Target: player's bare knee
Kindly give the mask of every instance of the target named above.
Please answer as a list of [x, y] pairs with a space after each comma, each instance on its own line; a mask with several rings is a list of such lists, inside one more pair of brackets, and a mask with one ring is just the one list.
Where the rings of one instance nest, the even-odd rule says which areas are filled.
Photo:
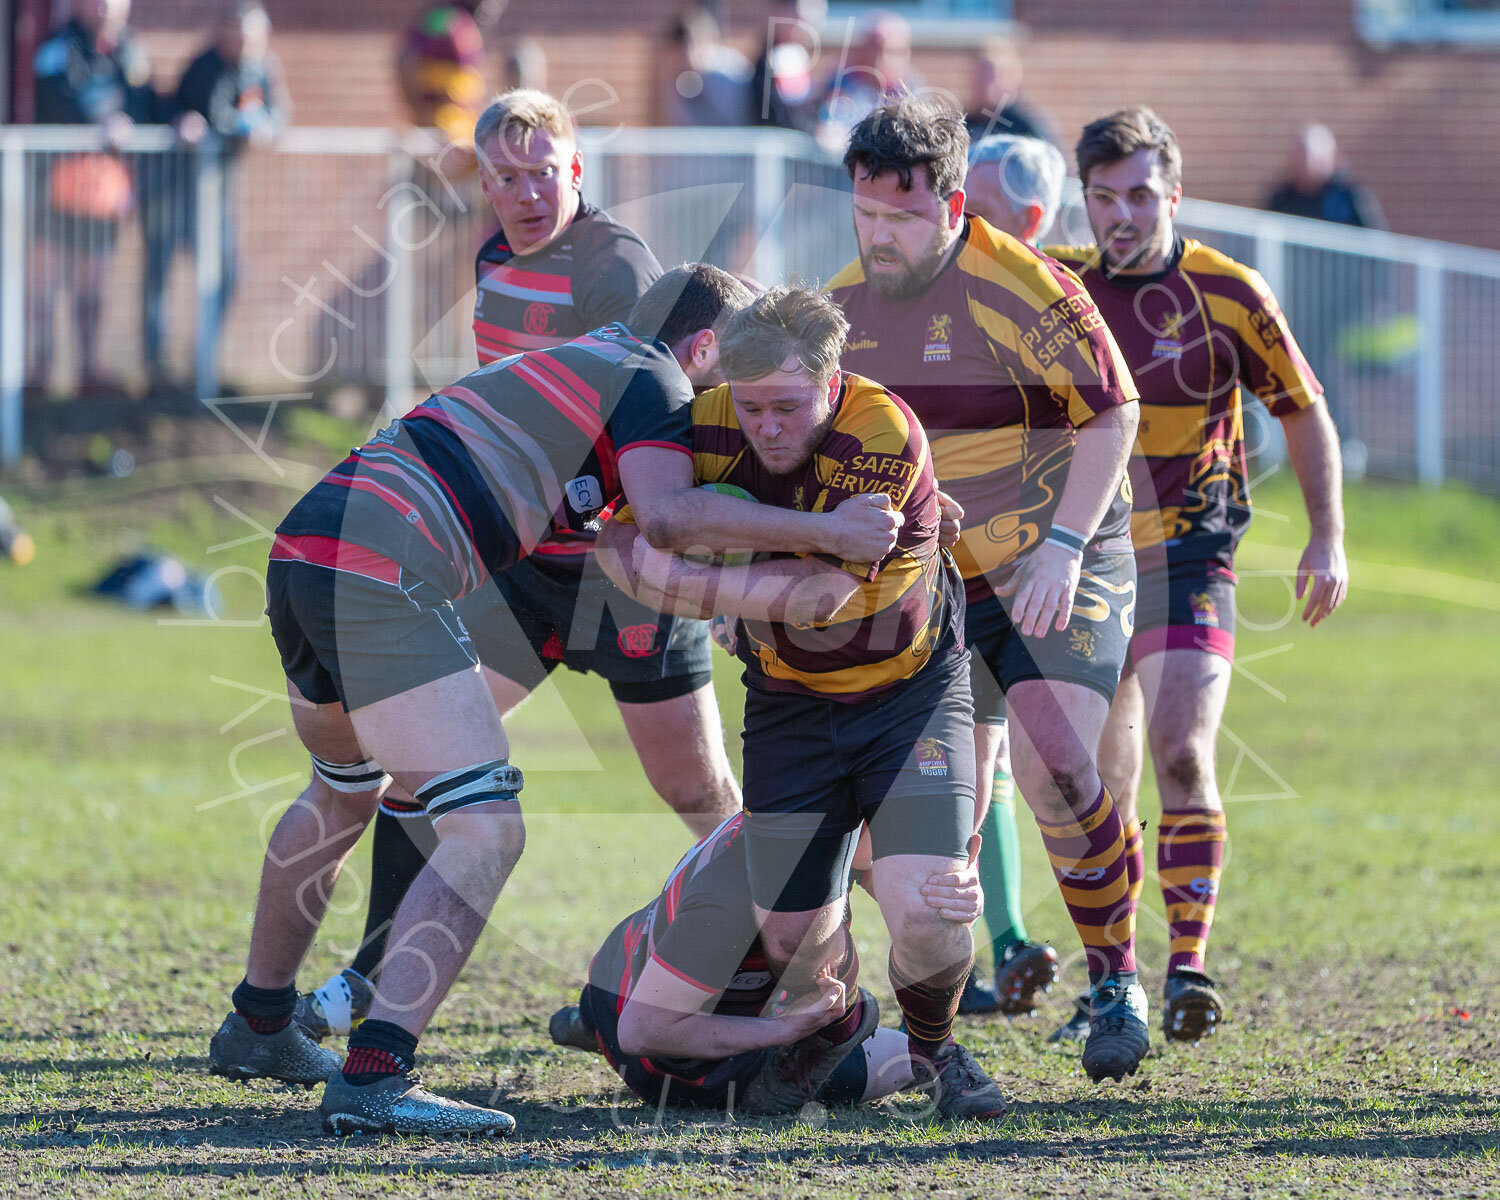
[[1189, 741], [1169, 746], [1158, 758], [1162, 777], [1178, 791], [1182, 800], [1202, 798], [1209, 789], [1214, 769], [1211, 755], [1199, 744]]
[[802, 949], [817, 922], [818, 912], [800, 913], [774, 913], [768, 917], [761, 931], [762, 945], [772, 962], [784, 965], [791, 962]]
[[441, 846], [458, 846], [466, 863], [483, 861], [493, 866], [503, 880], [519, 859], [525, 847], [525, 827], [518, 800], [524, 783], [521, 771], [501, 759], [447, 772], [430, 779], [414, 793], [432, 821]]
[[918, 896], [913, 904], [903, 906], [899, 912], [889, 914], [888, 921], [891, 938], [899, 962], [905, 971], [927, 978], [938, 976], [968, 962], [974, 952], [971, 925], [945, 920]]

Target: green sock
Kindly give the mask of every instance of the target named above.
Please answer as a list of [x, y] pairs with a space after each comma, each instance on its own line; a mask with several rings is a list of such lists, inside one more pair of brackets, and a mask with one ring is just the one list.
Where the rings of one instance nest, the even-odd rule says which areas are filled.
[[1014, 785], [1011, 775], [1003, 766], [997, 766], [994, 773], [992, 798], [981, 829], [982, 845], [978, 861], [980, 881], [986, 897], [985, 919], [991, 934], [994, 959], [998, 963], [1005, 948], [1014, 942], [1028, 940], [1020, 900], [1021, 873], [1019, 835], [1016, 823]]

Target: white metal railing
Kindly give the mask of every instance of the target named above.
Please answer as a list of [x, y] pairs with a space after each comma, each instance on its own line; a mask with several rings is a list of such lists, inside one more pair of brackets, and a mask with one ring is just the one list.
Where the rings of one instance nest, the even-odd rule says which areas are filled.
[[[58, 344], [95, 349], [101, 371], [140, 387], [148, 310], [162, 313], [168, 364], [199, 398], [216, 397], [225, 378], [245, 392], [305, 394], [346, 384], [379, 390], [394, 408], [472, 368], [473, 253], [494, 222], [474, 182], [445, 183], [421, 164], [434, 145], [422, 131], [297, 128], [229, 170], [212, 148], [184, 151], [164, 128], [138, 128], [121, 155], [136, 179], [136, 206], [110, 221], [65, 219], [52, 210], [56, 163], [103, 148], [93, 127], [0, 127], [0, 465], [14, 463], [22, 451], [22, 399], [28, 392], [68, 394], [78, 370]], [[1500, 492], [1500, 423], [1492, 392], [1500, 370], [1500, 253], [1189, 200], [1178, 217], [1185, 231], [1258, 268], [1272, 285], [1325, 386], [1347, 442], [1363, 447], [1371, 472], [1435, 484], [1451, 479]], [[602, 128], [581, 130], [586, 194], [638, 230], [665, 264], [704, 258], [766, 280], [825, 280], [855, 255], [845, 175], [838, 162], [801, 134], [770, 130]], [[56, 301], [93, 278], [100, 292], [97, 328], [57, 327]], [[1086, 238], [1075, 198], [1061, 215], [1053, 240]], [[155, 299], [141, 291], [148, 262], [162, 275], [162, 243], [175, 265]], [[228, 271], [238, 275], [236, 300], [224, 308]], [[73, 323], [95, 319], [86, 304]]]

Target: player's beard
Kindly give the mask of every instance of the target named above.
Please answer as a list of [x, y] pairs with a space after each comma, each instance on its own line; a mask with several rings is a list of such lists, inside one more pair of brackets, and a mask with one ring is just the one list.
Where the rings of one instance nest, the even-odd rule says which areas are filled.
[[871, 254], [862, 247], [859, 253], [866, 281], [874, 292], [884, 297], [899, 300], [909, 299], [921, 294], [928, 287], [942, 266], [949, 244], [944, 238], [946, 230], [938, 225], [919, 258], [913, 262], [892, 248], [882, 249], [881, 254], [891, 257], [900, 257], [904, 268], [898, 272], [881, 272], [872, 270]]
[[1102, 254], [1106, 273], [1112, 275], [1131, 272], [1138, 269], [1140, 263], [1163, 251], [1161, 226], [1157, 226], [1147, 234], [1138, 230], [1135, 234], [1135, 244], [1123, 254], [1115, 251], [1112, 244], [1120, 230], [1114, 230], [1109, 238], [1101, 239], [1096, 235]]

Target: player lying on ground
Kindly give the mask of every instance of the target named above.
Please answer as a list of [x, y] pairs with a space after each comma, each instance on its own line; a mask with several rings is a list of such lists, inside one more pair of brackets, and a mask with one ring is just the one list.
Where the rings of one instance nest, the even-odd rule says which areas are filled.
[[[823, 512], [857, 495], [879, 496], [904, 516], [896, 547], [874, 560], [806, 556], [738, 566], [698, 565], [651, 547], [624, 515], [604, 525], [597, 554], [612, 578], [646, 604], [684, 616], [733, 616], [747, 687], [744, 727], [744, 828], [751, 894], [767, 958], [793, 996], [807, 992], [823, 964], [835, 956], [858, 829], [868, 822], [872, 843], [872, 884], [893, 942], [888, 973], [906, 1022], [910, 1053], [942, 1116], [987, 1119], [1004, 1114], [1005, 1097], [950, 1033], [974, 953], [970, 927], [945, 921], [924, 903], [921, 888], [931, 876], [962, 869], [974, 829], [973, 725], [966, 652], [962, 640], [963, 590], [951, 557], [938, 546], [940, 507], [926, 436], [908, 408], [876, 383], [838, 371], [847, 324], [835, 303], [809, 289], [777, 288], [758, 297], [728, 322], [720, 360], [728, 382], [693, 402], [694, 469], [698, 482], [734, 483], [768, 506]], [[800, 1089], [769, 1084], [774, 1096], [792, 1102]]]
[[[1150, 1047], [1146, 997], [1136, 978], [1133, 908], [1128, 901], [1122, 820], [1097, 771], [1097, 746], [1125, 659], [1136, 586], [1125, 471], [1138, 420], [1135, 386], [1094, 302], [1066, 268], [964, 211], [968, 137], [961, 115], [937, 100], [906, 95], [884, 101], [854, 128], [846, 155], [859, 257], [828, 284], [852, 326], [840, 364], [895, 390], [929, 432], [937, 479], [966, 509], [965, 534], [954, 552], [968, 593], [963, 635], [972, 651], [980, 772], [988, 777], [999, 737], [992, 735], [1002, 691], [1016, 782], [1039, 824], [1057, 882], [1082, 943], [1089, 973], [1091, 1026], [1081, 1065], [1094, 1080], [1133, 1073]], [[1031, 982], [1047, 979], [1045, 947], [1030, 951]]]
[[[818, 988], [810, 997], [790, 998], [782, 994], [780, 974], [764, 953], [751, 896], [743, 813], [734, 815], [683, 857], [653, 901], [619, 923], [594, 955], [578, 1004], [559, 1009], [549, 1027], [555, 1043], [603, 1053], [630, 1090], [647, 1103], [766, 1114], [792, 1113], [814, 1098], [826, 1104], [868, 1102], [907, 1088], [914, 1080], [905, 1034], [879, 1026], [876, 1002], [863, 988], [854, 1004], [858, 962], [846, 918], [834, 957], [815, 976]], [[971, 924], [983, 907], [973, 863], [963, 872], [933, 876], [923, 888], [927, 903], [948, 920]], [[867, 835], [855, 857], [855, 873], [866, 873], [871, 862]]]
[[[778, 546], [841, 554], [884, 554], [899, 522], [886, 506], [861, 496], [837, 514], [799, 515], [693, 489], [690, 408], [693, 387], [719, 379], [717, 329], [749, 292], [702, 264], [671, 272], [652, 287], [673, 298], [655, 339], [612, 325], [558, 348], [498, 361], [437, 394], [356, 450], [298, 503], [278, 528], [267, 577], [269, 617], [287, 676], [295, 727], [327, 788], [310, 788], [279, 821], [266, 852], [246, 975], [209, 1050], [213, 1071], [235, 1078], [269, 1077], [310, 1085], [324, 1079], [323, 1126], [333, 1132], [506, 1133], [515, 1124], [505, 1112], [458, 1104], [423, 1091], [411, 1076], [417, 1041], [461, 969], [524, 845], [520, 772], [509, 764], [507, 738], [454, 604], [530, 553], [558, 518], [583, 524], [624, 493], [639, 504], [643, 530], [663, 546]], [[379, 994], [366, 1021], [353, 1033], [344, 1065], [292, 1024], [296, 971], [320, 925], [338, 869], [374, 813], [386, 773], [421, 803], [438, 827], [439, 844], [397, 912]], [[569, 485], [586, 475], [602, 484], [585, 502]]]
[[[1084, 129], [1076, 150], [1095, 245], [1052, 250], [1079, 273], [1123, 351], [1141, 393], [1142, 423], [1130, 469], [1134, 488], [1133, 538], [1140, 572], [1140, 597], [1128, 665], [1100, 742], [1100, 768], [1124, 817], [1132, 905], [1144, 886], [1145, 854], [1137, 808], [1143, 765], [1143, 729], [1150, 744], [1163, 809], [1157, 835], [1158, 875], [1168, 922], [1169, 956], [1164, 983], [1163, 1030], [1169, 1039], [1191, 1042], [1212, 1034], [1223, 1016], [1223, 996], [1204, 968], [1227, 839], [1225, 816], [1215, 776], [1217, 738], [1232, 675], [1236, 616], [1233, 556], [1251, 517], [1241, 387], [1253, 392], [1279, 420], [1306, 505], [1311, 535], [1298, 567], [1296, 595], [1308, 597], [1302, 616], [1314, 626], [1337, 609], [1347, 592], [1338, 437], [1319, 383], [1299, 349], [1278, 303], [1258, 272], [1175, 231], [1174, 220], [1181, 196], [1181, 152], [1172, 130], [1149, 109], [1137, 107], [1099, 118]], [[1076, 1034], [1077, 1016], [1058, 1035]]]

